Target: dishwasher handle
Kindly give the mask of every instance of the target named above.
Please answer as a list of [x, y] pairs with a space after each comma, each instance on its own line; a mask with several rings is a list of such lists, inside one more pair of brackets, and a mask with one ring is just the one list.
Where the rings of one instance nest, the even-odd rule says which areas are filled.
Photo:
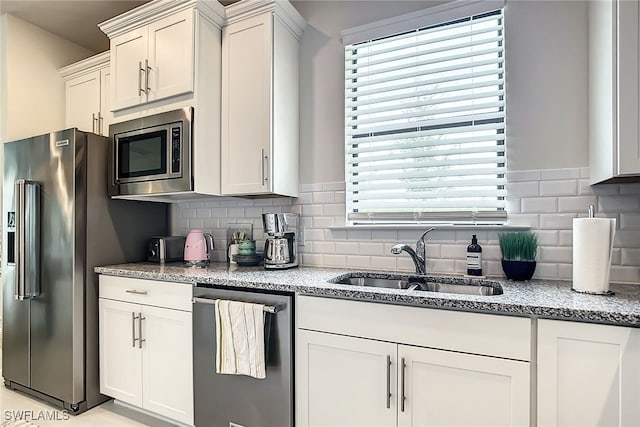
[[[211, 304], [211, 305], [215, 304], [215, 299], [206, 298], [198, 297], [193, 297], [192, 299], [192, 303], [196, 303]], [[263, 311], [270, 313], [276, 313], [281, 309], [277, 306], [272, 306], [266, 305], [263, 307]]]

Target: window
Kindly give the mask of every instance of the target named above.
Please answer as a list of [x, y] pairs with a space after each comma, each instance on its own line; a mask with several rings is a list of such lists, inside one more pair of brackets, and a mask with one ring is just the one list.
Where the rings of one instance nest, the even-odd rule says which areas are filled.
[[345, 126], [346, 160], [345, 167], [347, 224], [438, 222], [455, 223], [504, 223], [506, 216], [505, 207], [506, 183], [505, 96], [503, 10], [497, 9], [433, 24], [390, 36], [373, 38], [365, 41], [349, 42], [345, 45]]

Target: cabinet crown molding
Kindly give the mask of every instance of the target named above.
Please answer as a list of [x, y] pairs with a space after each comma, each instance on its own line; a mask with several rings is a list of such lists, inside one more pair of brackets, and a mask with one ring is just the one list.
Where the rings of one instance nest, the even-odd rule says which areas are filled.
[[110, 51], [107, 51], [63, 67], [58, 70], [62, 78], [66, 80], [79, 74], [91, 73], [97, 70], [108, 66], [110, 59]]
[[198, 11], [206, 18], [219, 28], [221, 29], [224, 23], [225, 13], [225, 8], [216, 0], [157, 0], [142, 5], [136, 8], [103, 22], [97, 25], [110, 39], [122, 34], [143, 26], [162, 18], [181, 11], [189, 9], [193, 9]]
[[275, 13], [295, 36], [299, 41], [306, 26], [306, 21], [288, 0], [242, 0], [225, 7], [227, 25], [257, 15], [267, 12]]

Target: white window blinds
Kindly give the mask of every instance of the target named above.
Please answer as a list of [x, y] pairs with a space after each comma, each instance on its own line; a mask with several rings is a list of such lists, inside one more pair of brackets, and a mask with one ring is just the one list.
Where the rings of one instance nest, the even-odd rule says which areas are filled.
[[505, 221], [506, 167], [503, 12], [498, 10], [396, 35], [345, 46], [346, 207], [348, 223], [402, 222], [501, 223]]

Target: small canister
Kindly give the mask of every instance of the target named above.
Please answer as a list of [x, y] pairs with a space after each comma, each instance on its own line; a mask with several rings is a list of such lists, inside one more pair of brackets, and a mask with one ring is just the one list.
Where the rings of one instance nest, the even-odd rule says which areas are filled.
[[255, 240], [246, 240], [239, 243], [238, 254], [247, 256], [251, 255], [255, 255], [256, 251], [256, 244]]

